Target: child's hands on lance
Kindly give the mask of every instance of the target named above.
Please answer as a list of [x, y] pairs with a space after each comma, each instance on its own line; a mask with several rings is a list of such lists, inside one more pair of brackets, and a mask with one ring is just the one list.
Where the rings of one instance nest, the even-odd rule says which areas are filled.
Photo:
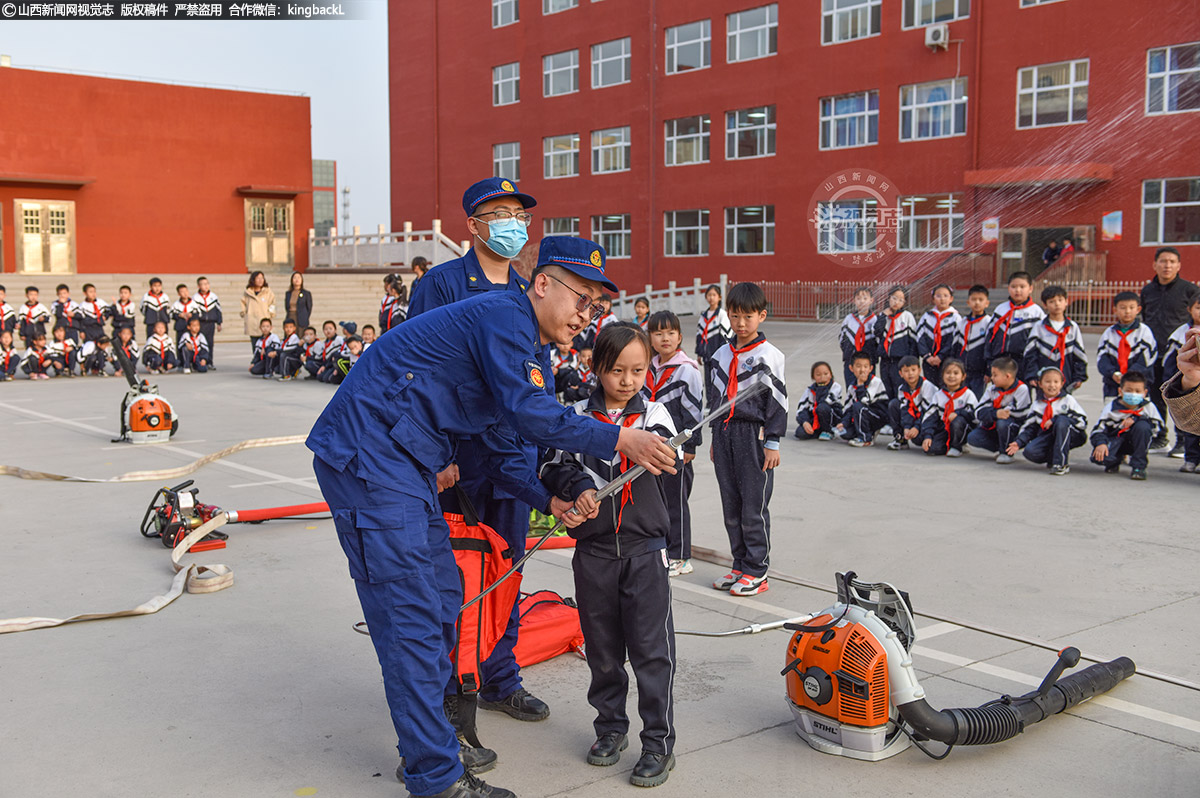
[[574, 504], [574, 512], [567, 512], [560, 518], [568, 528], [573, 528], [598, 515], [600, 505], [596, 498], [597, 493], [595, 489], [590, 489], [579, 495]]
[[765, 472], [779, 466], [781, 461], [780, 452], [774, 449], [768, 449], [764, 448], [764, 460], [763, 471]]
[[1095, 462], [1102, 463], [1107, 457], [1109, 450], [1107, 444], [1100, 444], [1093, 449], [1092, 458]]

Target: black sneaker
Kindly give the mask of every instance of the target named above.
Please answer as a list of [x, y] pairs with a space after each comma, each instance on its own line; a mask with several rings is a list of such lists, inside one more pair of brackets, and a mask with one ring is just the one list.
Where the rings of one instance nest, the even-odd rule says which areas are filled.
[[1105, 473], [1112, 474], [1118, 473], [1120, 468], [1119, 464], [1115, 464], [1104, 467]]
[[1149, 448], [1151, 450], [1159, 450], [1168, 448], [1169, 444], [1169, 440], [1166, 435], [1162, 435], [1154, 438], [1151, 442]]
[[520, 688], [504, 699], [493, 702], [480, 699], [478, 703], [478, 709], [503, 712], [518, 720], [527, 721], [540, 721], [545, 719], [550, 715], [550, 710], [547, 704], [533, 696], [525, 688]]
[[671, 754], [663, 754], [647, 752], [643, 752], [630, 777], [631, 784], [641, 787], [656, 787], [668, 781], [669, 773], [675, 766], [675, 757]]
[[1182, 441], [1177, 441], [1167, 454], [1168, 457], [1182, 459], [1185, 457], [1185, 448]]
[[[489, 771], [497, 765], [498, 757], [495, 751], [485, 748], [473, 748], [460, 738], [459, 758], [467, 772], [476, 775]], [[406, 760], [402, 757], [396, 772], [396, 777], [401, 784], [405, 783], [404, 771], [406, 764]]]
[[516, 798], [515, 793], [505, 789], [489, 785], [466, 771], [461, 778], [445, 790], [428, 798]]
[[1147, 479], [1147, 475], [1145, 469], [1134, 469], [1131, 474], [1131, 480], [1143, 481]]

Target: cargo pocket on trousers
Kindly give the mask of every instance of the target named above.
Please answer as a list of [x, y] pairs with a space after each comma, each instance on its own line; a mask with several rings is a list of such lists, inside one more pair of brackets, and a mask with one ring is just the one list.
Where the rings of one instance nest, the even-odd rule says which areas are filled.
[[339, 541], [348, 560], [350, 574], [352, 578], [358, 581], [367, 581], [367, 572], [364, 559], [362, 537], [355, 525], [353, 510], [337, 510], [333, 512], [335, 527], [338, 535]]
[[423, 501], [414, 498], [411, 503], [357, 510], [355, 519], [365, 568], [365, 582], [378, 583], [418, 578], [432, 579], [432, 560], [429, 549], [429, 510]]

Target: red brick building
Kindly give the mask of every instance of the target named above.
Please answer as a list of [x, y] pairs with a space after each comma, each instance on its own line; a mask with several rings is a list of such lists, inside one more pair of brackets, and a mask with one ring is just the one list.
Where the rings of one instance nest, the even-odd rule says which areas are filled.
[[[1047, 239], [1072, 234], [1081, 251], [1098, 253], [1110, 280], [1145, 278], [1156, 245], [1184, 245], [1185, 269], [1200, 239], [1200, 18], [1191, 0], [1100, 0], [824, 0], [820, 2], [721, 0], [392, 0], [390, 22], [392, 225], [438, 217], [457, 236], [462, 189], [493, 172], [515, 178], [540, 201], [530, 239], [548, 232], [574, 232], [600, 240], [609, 249], [613, 276], [634, 286], [729, 273], [733, 278], [822, 280], [911, 279], [963, 254], [981, 253], [999, 276], [1023, 267], [1038, 271]], [[983, 239], [985, 219], [1000, 241]]]
[[5, 111], [0, 116], [0, 273], [240, 273], [255, 269], [280, 272], [307, 267], [307, 233], [313, 222], [310, 105], [307, 97], [199, 88], [2, 67], [0, 71], [0, 91]]

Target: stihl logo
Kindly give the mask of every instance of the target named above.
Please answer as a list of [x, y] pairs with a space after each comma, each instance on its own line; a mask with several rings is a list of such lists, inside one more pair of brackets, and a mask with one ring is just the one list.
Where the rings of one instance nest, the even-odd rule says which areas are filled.
[[819, 721], [814, 720], [813, 725], [816, 730], [823, 732], [832, 736], [840, 736], [840, 731], [838, 728], [830, 726]]

